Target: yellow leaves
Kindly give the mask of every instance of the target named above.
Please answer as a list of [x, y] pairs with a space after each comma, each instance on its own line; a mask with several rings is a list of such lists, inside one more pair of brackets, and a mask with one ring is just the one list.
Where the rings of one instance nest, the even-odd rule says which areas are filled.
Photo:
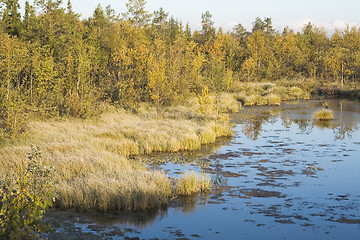
[[209, 91], [207, 87], [204, 87], [202, 90], [202, 95], [198, 96], [199, 107], [198, 112], [199, 113], [205, 116], [210, 116], [214, 114], [215, 112], [215, 106], [211, 97]]
[[248, 82], [253, 75], [254, 75], [256, 67], [255, 69], [255, 62], [253, 58], [251, 57], [250, 57], [246, 59], [242, 65], [242, 72], [243, 70], [246, 74], [248, 79]]

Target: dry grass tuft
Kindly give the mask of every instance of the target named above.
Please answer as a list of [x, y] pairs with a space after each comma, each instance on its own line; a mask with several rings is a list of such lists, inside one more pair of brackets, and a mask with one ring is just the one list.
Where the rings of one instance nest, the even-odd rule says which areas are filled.
[[334, 115], [332, 110], [324, 108], [323, 108], [318, 111], [314, 113], [313, 118], [314, 120], [327, 121], [334, 119]]
[[200, 174], [196, 174], [195, 172], [191, 171], [183, 174], [181, 178], [176, 180], [175, 185], [175, 195], [190, 195], [192, 194], [200, 191], [205, 192], [210, 190], [211, 186], [211, 182], [209, 178], [204, 173]]
[[221, 113], [236, 113], [240, 111], [241, 109], [241, 105], [237, 100], [234, 95], [234, 94], [227, 93], [223, 93], [219, 96], [217, 104], [218, 106], [218, 111]]
[[281, 97], [275, 94], [270, 94], [265, 97], [267, 101], [267, 104], [270, 105], [276, 106], [280, 106], [281, 102]]

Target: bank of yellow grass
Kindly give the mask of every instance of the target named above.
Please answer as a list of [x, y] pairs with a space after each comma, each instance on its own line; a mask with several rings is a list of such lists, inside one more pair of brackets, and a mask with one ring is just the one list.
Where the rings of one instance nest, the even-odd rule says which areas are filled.
[[232, 94], [236, 96], [237, 100], [243, 102], [245, 106], [258, 106], [273, 105], [277, 106], [280, 105], [281, 101], [300, 100], [306, 100], [310, 98], [311, 92], [305, 87], [289, 86], [288, 82], [281, 82], [277, 83], [237, 83], [232, 90]]
[[182, 150], [192, 150], [199, 149], [202, 145], [215, 142], [217, 137], [229, 136], [233, 133], [228, 121], [191, 119], [175, 119], [131, 114], [122, 110], [105, 113], [96, 119], [85, 120], [77, 119], [70, 119], [55, 121], [37, 121], [29, 123], [28, 139], [18, 143], [0, 148], [0, 165], [0, 176], [6, 176], [12, 172], [17, 173], [25, 161], [31, 145], [39, 145], [42, 150], [42, 164], [54, 168], [53, 180], [57, 197], [55, 205], [62, 209], [75, 209], [82, 210], [95, 209], [103, 211], [116, 210], [137, 210], [156, 207], [167, 203], [173, 194], [171, 180], [163, 173], [148, 170], [145, 165], [137, 160], [133, 160], [132, 156], [157, 152], [176, 152]]

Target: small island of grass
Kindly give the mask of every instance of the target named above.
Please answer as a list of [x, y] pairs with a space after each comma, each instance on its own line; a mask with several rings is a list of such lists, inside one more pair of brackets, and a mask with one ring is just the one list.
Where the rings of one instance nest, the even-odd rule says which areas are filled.
[[334, 119], [334, 115], [332, 110], [324, 108], [321, 109], [314, 113], [313, 118], [314, 120], [325, 121], [329, 121]]

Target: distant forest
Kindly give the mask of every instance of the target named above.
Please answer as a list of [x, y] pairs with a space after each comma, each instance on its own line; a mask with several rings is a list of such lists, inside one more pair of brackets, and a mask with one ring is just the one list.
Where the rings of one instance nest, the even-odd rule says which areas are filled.
[[103, 8], [99, 5], [89, 19], [82, 19], [72, 9], [70, 0], [64, 8], [61, 0], [36, 0], [33, 5], [26, 2], [24, 16], [20, 14], [18, 0], [1, 0], [0, 44], [0, 132], [11, 134], [15, 134], [22, 130], [22, 122], [30, 116], [36, 115], [41, 118], [61, 116], [87, 117], [95, 114], [100, 103], [107, 103], [122, 107], [136, 109], [140, 102], [152, 102], [157, 106], [169, 105], [183, 101], [191, 96], [197, 96], [205, 86], [212, 92], [222, 92], [231, 91], [234, 82], [274, 82], [281, 79], [315, 78], [319, 81], [330, 81], [341, 85], [359, 80], [360, 66], [360, 28], [348, 27], [336, 32], [329, 38], [325, 30], [309, 23], [298, 33], [286, 27], [282, 32], [275, 31], [270, 18], [256, 18], [250, 31], [239, 24], [229, 33], [215, 28], [211, 13], [205, 12], [202, 16], [202, 29], [195, 32], [161, 8], [153, 13], [146, 11], [146, 0], [128, 0], [126, 13], [118, 14], [110, 6]]

